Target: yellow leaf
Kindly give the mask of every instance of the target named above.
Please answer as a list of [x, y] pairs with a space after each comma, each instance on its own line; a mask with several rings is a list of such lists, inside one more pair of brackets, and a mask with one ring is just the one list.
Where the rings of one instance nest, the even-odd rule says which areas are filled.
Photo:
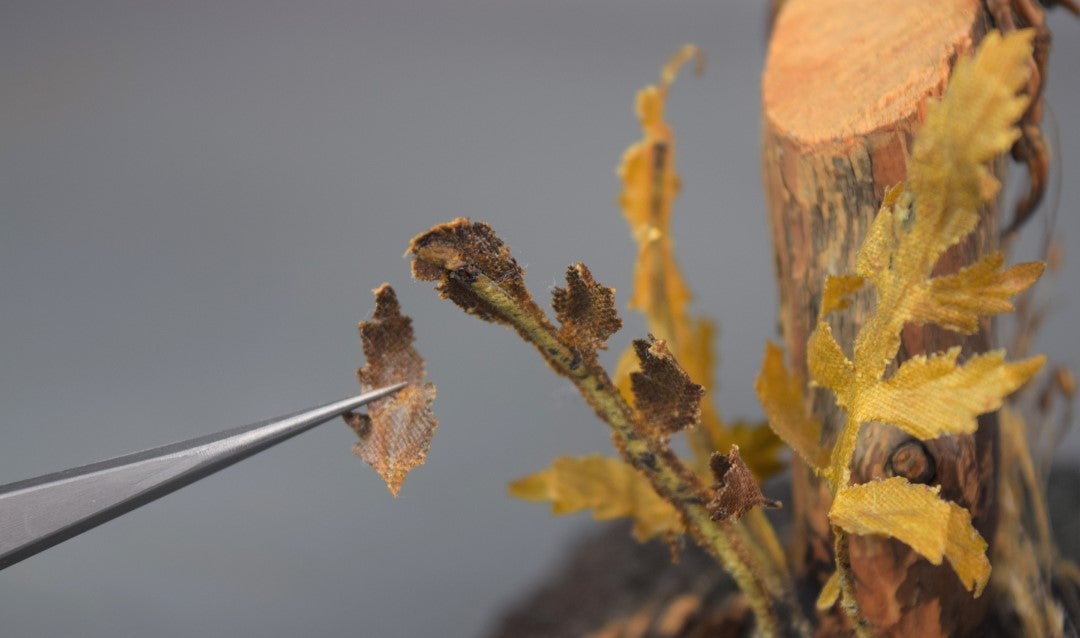
[[583, 457], [558, 457], [549, 468], [514, 481], [509, 486], [509, 492], [514, 497], [531, 501], [551, 501], [553, 514], [562, 515], [589, 509], [596, 520], [608, 520], [623, 517], [633, 518], [633, 535], [641, 542], [656, 536], [682, 533], [683, 527], [673, 507], [656, 494], [651, 484], [633, 468], [620, 460], [596, 455]]
[[808, 366], [811, 380], [816, 384], [829, 389], [834, 392], [840, 405], [846, 405], [845, 397], [848, 389], [853, 387], [855, 380], [855, 367], [847, 358], [833, 336], [830, 326], [822, 320], [811, 335], [807, 347]]
[[834, 571], [829, 577], [823, 587], [814, 606], [820, 611], [826, 611], [834, 605], [839, 597], [840, 593], [839, 572]]
[[826, 276], [821, 303], [820, 316], [824, 316], [834, 311], [844, 309], [850, 305], [850, 296], [862, 288], [865, 282], [864, 277], [857, 275], [847, 275], [833, 276]]
[[965, 587], [974, 593], [976, 597], [981, 595], [989, 579], [991, 571], [991, 565], [986, 554], [988, 544], [973, 527], [970, 514], [966, 509], [950, 503], [950, 516], [946, 541], [945, 556]]
[[[710, 396], [715, 385], [713, 373], [713, 340], [715, 328], [711, 321], [689, 316], [688, 307], [692, 294], [676, 262], [670, 227], [674, 203], [681, 185], [676, 170], [675, 137], [664, 116], [667, 95], [680, 67], [690, 60], [696, 60], [700, 68], [702, 58], [696, 46], [686, 45], [671, 58], [662, 70], [659, 85], [646, 87], [637, 94], [636, 108], [643, 135], [642, 139], [628, 148], [617, 171], [623, 185], [619, 203], [638, 247], [633, 289], [629, 306], [645, 314], [649, 333], [666, 342], [671, 353], [693, 382], [704, 387], [707, 392], [702, 401], [699, 427], [688, 430], [688, 436], [700, 470], [704, 470], [712, 450], [728, 450], [732, 444], [739, 445], [746, 462], [759, 478], [767, 477], [783, 468], [778, 456], [782, 444], [768, 428], [730, 427], [723, 422]], [[639, 369], [632, 345], [620, 356], [614, 381], [624, 397], [633, 402], [630, 375]]]
[[920, 291], [919, 300], [912, 306], [912, 320], [921, 323], [933, 323], [966, 334], [971, 334], [979, 330], [979, 317], [1009, 312], [1014, 309], [1010, 298], [1031, 286], [1041, 275], [1046, 265], [1040, 262], [1022, 263], [1003, 270], [1004, 256], [998, 251], [952, 275], [933, 278]]
[[887, 188], [879, 212], [872, 222], [856, 256], [856, 274], [869, 280], [879, 289], [889, 284], [886, 277], [892, 266], [891, 261], [902, 233], [896, 222], [904, 219], [910, 206], [910, 193], [905, 191], [903, 183]]
[[802, 380], [788, 370], [784, 364], [782, 351], [774, 343], [767, 343], [762, 369], [757, 378], [755, 385], [756, 392], [768, 418], [770, 428], [816, 471], [820, 471], [828, 465], [829, 451], [820, 443], [821, 423], [809, 413], [804, 397]]
[[1026, 86], [1029, 75], [1034, 30], [1026, 29], [1003, 36], [997, 30], [987, 33], [974, 56], [958, 60], [944, 98], [928, 105], [926, 119], [916, 138], [907, 166], [909, 187], [914, 196], [917, 211], [910, 234], [918, 241], [909, 242], [901, 253], [912, 266], [920, 268], [925, 276], [929, 274], [941, 253], [969, 233], [978, 221], [978, 206], [996, 196], [1000, 185], [984, 164], [1010, 148], [1021, 133], [1015, 124], [1027, 108], [1030, 96], [1019, 94]]
[[962, 366], [955, 364], [961, 348], [956, 347], [943, 354], [928, 357], [921, 355], [906, 361], [890, 379], [865, 389], [854, 415], [860, 421], [883, 421], [894, 424], [913, 436], [925, 440], [948, 434], [972, 433], [977, 429], [977, 416], [1000, 408], [1003, 399], [1024, 384], [1042, 365], [1045, 358], [1040, 356], [1013, 363], [1005, 363], [1002, 350], [975, 356]]
[[894, 537], [904, 542], [934, 564], [940, 564], [944, 554], [950, 514], [948, 504], [937, 496], [938, 488], [912, 484], [902, 477], [893, 477], [888, 479], [847, 487], [839, 491], [829, 512], [830, 521], [852, 533], [862, 535], [876, 534]]
[[945, 557], [968, 589], [980, 595], [989, 577], [990, 567], [985, 555], [987, 544], [971, 525], [970, 514], [957, 504], [942, 500], [937, 493], [940, 488], [910, 483], [901, 476], [848, 487], [839, 491], [830, 510], [830, 521], [851, 533], [861, 535], [876, 534], [890, 536], [902, 541], [935, 565], [939, 565]]
[[[979, 219], [977, 209], [996, 195], [1000, 185], [985, 165], [1009, 148], [1019, 134], [1016, 123], [1028, 105], [1028, 97], [1019, 94], [1028, 79], [1033, 33], [1029, 29], [1002, 37], [997, 31], [986, 35], [974, 57], [959, 60], [943, 99], [930, 104], [907, 163], [907, 184], [887, 189], [882, 205], [856, 255], [856, 275], [827, 279], [818, 323], [807, 344], [807, 365], [812, 382], [831, 390], [847, 413], [823, 473], [836, 495], [829, 515], [834, 525], [853, 534], [880, 534], [896, 537], [936, 565], [946, 556], [964, 584], [979, 596], [990, 574], [985, 543], [972, 526], [968, 511], [940, 499], [935, 490], [899, 477], [858, 485], [848, 485], [860, 429], [868, 421], [887, 421], [922, 439], [975, 431], [978, 415], [1000, 408], [1003, 398], [1021, 386], [1042, 364], [1042, 357], [1006, 364], [1002, 351], [974, 356], [958, 367], [959, 348], [937, 355], [912, 357], [885, 379], [901, 345], [901, 331], [906, 323], [933, 323], [962, 332], [974, 332], [981, 317], [1011, 310], [1010, 297], [1029, 286], [1040, 274], [1041, 266], [1026, 264], [1002, 270], [1002, 257], [994, 254], [950, 276], [930, 278], [941, 254], [973, 230]], [[824, 315], [841, 308], [851, 293], [864, 281], [874, 286], [874, 309], [857, 332], [850, 361], [834, 338]]]
[[664, 110], [667, 93], [679, 67], [694, 56], [700, 60], [700, 52], [692, 45], [686, 45], [671, 59], [662, 72], [660, 86], [647, 86], [638, 93], [636, 107], [644, 138], [626, 150], [617, 173], [624, 184], [619, 202], [639, 248], [630, 307], [644, 312], [651, 323], [664, 325], [665, 330], [658, 331], [656, 337], [669, 340], [674, 336], [671, 324], [661, 313], [682, 316], [691, 295], [675, 263], [669, 230], [673, 204], [681, 185], [675, 169], [675, 149], [673, 132], [664, 120]]

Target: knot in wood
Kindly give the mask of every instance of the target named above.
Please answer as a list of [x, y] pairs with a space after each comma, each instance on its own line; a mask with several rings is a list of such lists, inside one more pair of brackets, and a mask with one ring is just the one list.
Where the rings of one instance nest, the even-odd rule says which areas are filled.
[[896, 447], [890, 455], [886, 464], [886, 472], [888, 476], [902, 476], [912, 483], [927, 484], [934, 480], [936, 473], [936, 462], [924, 444], [920, 440], [910, 439]]

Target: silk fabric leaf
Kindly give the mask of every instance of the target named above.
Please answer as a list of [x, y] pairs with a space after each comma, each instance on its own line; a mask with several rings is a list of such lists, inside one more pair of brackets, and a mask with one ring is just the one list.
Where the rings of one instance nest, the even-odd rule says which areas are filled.
[[820, 471], [828, 465], [829, 451], [820, 443], [821, 423], [811, 415], [807, 409], [803, 391], [803, 381], [785, 367], [781, 349], [771, 342], [766, 347], [762, 369], [755, 383], [755, 389], [773, 431], [816, 471]]
[[569, 514], [588, 509], [596, 520], [607, 520], [625, 517], [633, 519], [633, 534], [640, 542], [654, 537], [677, 534], [683, 531], [678, 515], [671, 505], [658, 496], [649, 482], [633, 468], [620, 460], [596, 455], [581, 457], [559, 457], [546, 469], [512, 482], [509, 487], [510, 494], [518, 499], [550, 502], [553, 515]]
[[978, 597], [989, 579], [990, 565], [985, 555], [987, 544], [972, 526], [969, 512], [959, 505], [940, 499], [937, 488], [910, 483], [901, 476], [848, 487], [838, 493], [830, 510], [830, 521], [851, 533], [862, 535], [876, 534], [894, 537], [906, 544], [935, 565], [940, 564], [946, 558], [963, 583]]
[[863, 394], [855, 416], [861, 421], [883, 421], [894, 424], [917, 438], [925, 440], [948, 434], [973, 433], [977, 428], [976, 416], [1000, 408], [1004, 398], [1025, 383], [1043, 364], [1045, 357], [1040, 356], [1013, 363], [1005, 363], [1002, 350], [975, 356], [960, 367], [955, 363], [961, 350], [957, 347], [939, 355], [914, 357], [903, 364], [891, 378], [870, 388]]
[[353, 448], [354, 453], [374, 468], [382, 476], [393, 496], [397, 495], [408, 473], [424, 462], [438, 423], [430, 409], [436, 393], [434, 384], [425, 382], [424, 362], [413, 346], [414, 336], [411, 319], [401, 314], [396, 294], [387, 283], [374, 290], [376, 306], [373, 318], [359, 324], [366, 365], [356, 373], [364, 392], [407, 381], [408, 386], [394, 394], [369, 403], [367, 414], [346, 414], [345, 420], [361, 439]]

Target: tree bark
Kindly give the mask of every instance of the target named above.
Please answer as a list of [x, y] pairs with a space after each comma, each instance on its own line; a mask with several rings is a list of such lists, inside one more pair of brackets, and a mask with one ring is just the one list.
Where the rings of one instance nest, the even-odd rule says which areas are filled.
[[[816, 321], [825, 275], [854, 272], [855, 254], [888, 186], [904, 181], [906, 156], [930, 98], [942, 95], [955, 59], [970, 52], [989, 27], [979, 0], [882, 0], [869, 5], [855, 0], [789, 0], [778, 13], [771, 38], [763, 78], [763, 170], [780, 298], [779, 321], [791, 365], [806, 372], [806, 341]], [[878, 537], [854, 537], [850, 544], [857, 599], [866, 617], [882, 635], [913, 636], [956, 635], [972, 631], [985, 617], [988, 595], [975, 600], [946, 565], [933, 566], [900, 542]], [[887, 423], [864, 426], [852, 471], [854, 483], [899, 474], [917, 482], [941, 485], [941, 495], [970, 509], [976, 527], [986, 539], [994, 538], [997, 421], [984, 417], [976, 434], [919, 442]], [[833, 567], [832, 542], [828, 520], [829, 493], [802, 462], [793, 463], [795, 534], [791, 555], [803, 604], [809, 609]], [[899, 359], [962, 344], [964, 356], [989, 349], [992, 339], [989, 321], [970, 338], [933, 327], [905, 327]], [[989, 207], [973, 236], [943, 256], [937, 272], [951, 272], [996, 248], [996, 207]], [[840, 344], [852, 344], [857, 330], [872, 309], [872, 296], [867, 292], [831, 325]], [[829, 394], [819, 390], [812, 398], [812, 408], [824, 424], [823, 439], [830, 443], [844, 420]], [[822, 616], [822, 634], [843, 633], [844, 620], [836, 609]]]

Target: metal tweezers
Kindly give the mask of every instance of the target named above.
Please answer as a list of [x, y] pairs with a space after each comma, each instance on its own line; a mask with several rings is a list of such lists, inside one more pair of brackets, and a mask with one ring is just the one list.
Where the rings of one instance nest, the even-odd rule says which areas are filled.
[[150, 502], [351, 410], [398, 391], [408, 384], [402, 383], [293, 414], [54, 473], [0, 486], [0, 570]]

